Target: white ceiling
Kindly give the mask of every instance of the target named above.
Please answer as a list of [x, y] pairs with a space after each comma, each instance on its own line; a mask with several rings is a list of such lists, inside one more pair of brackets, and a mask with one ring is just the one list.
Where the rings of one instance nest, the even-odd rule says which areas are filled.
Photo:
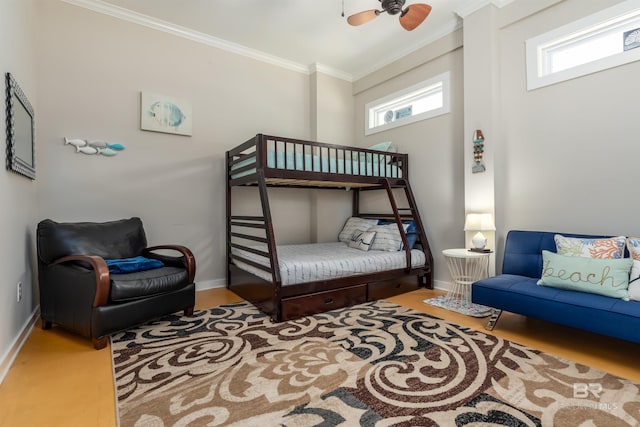
[[[348, 80], [355, 80], [461, 27], [461, 19], [456, 12], [490, 2], [479, 0], [427, 0], [434, 10], [418, 28], [410, 32], [400, 26], [397, 15], [382, 14], [372, 21], [355, 28], [346, 22], [346, 16], [365, 10], [380, 8], [379, 0], [344, 0], [345, 17], [341, 17], [343, 0], [62, 0], [78, 5], [161, 29], [173, 28], [170, 32], [181, 34], [191, 33], [190, 37], [241, 53], [302, 70], [318, 69]], [[407, 0], [406, 6], [423, 0]]]

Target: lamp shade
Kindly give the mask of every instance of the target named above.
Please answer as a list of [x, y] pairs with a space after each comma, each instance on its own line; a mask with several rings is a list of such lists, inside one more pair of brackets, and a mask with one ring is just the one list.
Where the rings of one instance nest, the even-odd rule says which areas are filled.
[[467, 214], [465, 223], [464, 227], [464, 231], [495, 231], [495, 226], [492, 213], [470, 213]]

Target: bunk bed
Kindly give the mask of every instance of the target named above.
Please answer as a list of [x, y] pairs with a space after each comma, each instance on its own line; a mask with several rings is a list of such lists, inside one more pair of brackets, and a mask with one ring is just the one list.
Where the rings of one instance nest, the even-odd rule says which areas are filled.
[[[395, 295], [424, 287], [433, 288], [433, 259], [425, 232], [408, 179], [408, 158], [407, 154], [258, 134], [242, 144], [226, 152], [227, 287], [279, 322]], [[395, 229], [402, 240], [398, 251], [360, 251], [342, 242], [295, 245], [277, 245], [273, 227], [267, 187], [346, 189], [352, 191], [352, 219]], [[242, 215], [232, 209], [234, 188], [243, 186], [257, 187], [262, 215]], [[362, 191], [384, 191], [388, 198], [392, 212], [368, 213], [359, 211]], [[400, 201], [409, 206], [399, 207], [396, 201], [398, 191], [405, 194]]]

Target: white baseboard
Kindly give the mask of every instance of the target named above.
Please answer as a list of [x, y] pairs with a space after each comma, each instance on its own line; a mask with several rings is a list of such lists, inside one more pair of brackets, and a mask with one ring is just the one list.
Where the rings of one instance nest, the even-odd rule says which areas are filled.
[[451, 283], [449, 282], [437, 280], [434, 280], [434, 289], [449, 291], [451, 288]]
[[26, 341], [39, 317], [40, 311], [40, 306], [38, 305], [34, 310], [23, 326], [20, 333], [16, 337], [7, 351], [0, 360], [0, 384], [2, 383], [9, 370], [20, 350]]
[[211, 280], [200, 280], [196, 282], [196, 291], [200, 291], [208, 289], [218, 288], [222, 288], [226, 287], [226, 279], [215, 279]]

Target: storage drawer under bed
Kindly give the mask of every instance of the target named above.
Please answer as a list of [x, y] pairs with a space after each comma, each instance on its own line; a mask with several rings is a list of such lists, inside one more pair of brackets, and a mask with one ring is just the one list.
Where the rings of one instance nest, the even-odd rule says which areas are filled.
[[400, 279], [394, 279], [368, 283], [368, 301], [388, 298], [389, 297], [404, 293], [419, 289], [421, 285], [418, 278], [415, 276], [411, 276]]
[[324, 312], [366, 302], [367, 296], [367, 285], [359, 285], [351, 287], [288, 298], [281, 299], [281, 311], [282, 321], [288, 320]]

